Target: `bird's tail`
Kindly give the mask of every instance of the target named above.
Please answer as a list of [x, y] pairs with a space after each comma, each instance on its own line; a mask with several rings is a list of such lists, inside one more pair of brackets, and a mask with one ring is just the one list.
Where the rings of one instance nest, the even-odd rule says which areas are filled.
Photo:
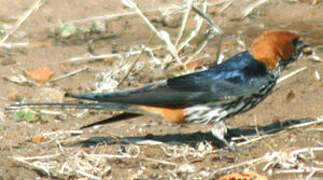
[[129, 119], [140, 116], [147, 113], [145, 110], [141, 109], [134, 105], [131, 105], [119, 103], [104, 103], [100, 102], [96, 103], [86, 103], [78, 102], [76, 103], [25, 103], [13, 104], [6, 108], [6, 110], [15, 110], [30, 107], [45, 107], [66, 108], [87, 109], [106, 110], [110, 110], [123, 111], [124, 113], [111, 117], [82, 127], [80, 128], [82, 129], [90, 127], [97, 125], [105, 124]]
[[80, 129], [82, 129], [92, 127], [98, 125], [106, 124], [120, 121], [126, 120], [140, 116], [141, 116], [141, 114], [131, 113], [121, 113], [121, 114], [111, 117], [110, 117], [106, 119], [95, 122], [81, 127]]
[[49, 103], [46, 102], [42, 103], [22, 103], [12, 104], [7, 108], [5, 109], [10, 110], [14, 110], [29, 107], [46, 107], [65, 108], [69, 108], [84, 109], [88, 109], [107, 110], [128, 111], [135, 111], [133, 107], [132, 109], [132, 105], [125, 104], [119, 103], [105, 103], [101, 102], [97, 103], [85, 103], [81, 102], [61, 103]]

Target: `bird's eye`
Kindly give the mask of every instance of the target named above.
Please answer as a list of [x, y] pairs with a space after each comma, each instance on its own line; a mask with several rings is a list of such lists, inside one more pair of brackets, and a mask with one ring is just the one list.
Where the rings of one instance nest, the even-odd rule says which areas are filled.
[[294, 39], [292, 42], [292, 45], [297, 48], [302, 49], [306, 47], [307, 47], [309, 46], [302, 41], [298, 39]]
[[296, 47], [297, 45], [298, 47], [298, 44], [302, 41], [297, 40], [299, 39], [295, 39], [292, 41], [292, 45]]

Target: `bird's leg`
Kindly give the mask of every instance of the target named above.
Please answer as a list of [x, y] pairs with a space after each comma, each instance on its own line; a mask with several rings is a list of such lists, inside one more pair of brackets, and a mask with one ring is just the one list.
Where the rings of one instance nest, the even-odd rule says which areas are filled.
[[214, 136], [218, 139], [222, 141], [229, 149], [229, 150], [234, 151], [237, 149], [229, 143], [225, 138], [225, 134], [226, 135], [228, 130], [226, 125], [225, 122], [220, 120], [220, 121], [215, 122], [211, 130], [213, 136]]
[[251, 149], [251, 147], [235, 147], [235, 146], [234, 142], [229, 143], [225, 138], [226, 133], [227, 135], [228, 129], [225, 123], [225, 122], [220, 120], [215, 123], [214, 124], [211, 130], [213, 136], [214, 136], [218, 139], [222, 141], [227, 147], [230, 151], [234, 151], [239, 152], [247, 151]]

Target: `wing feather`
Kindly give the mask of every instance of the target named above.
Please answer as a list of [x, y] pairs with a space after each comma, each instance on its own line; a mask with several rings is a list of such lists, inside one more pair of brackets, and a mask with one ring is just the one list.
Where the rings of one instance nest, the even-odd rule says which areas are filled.
[[[133, 104], [168, 107], [183, 107], [211, 101], [217, 102], [230, 101], [242, 96], [247, 96], [258, 92], [261, 87], [273, 80], [272, 77], [266, 75], [266, 69], [264, 65], [253, 60], [249, 53], [245, 55], [238, 55], [219, 65], [217, 65], [208, 70], [186, 75], [156, 83], [149, 84], [143, 87], [129, 90], [120, 91], [112, 93], [84, 94], [72, 95], [73, 97], [83, 99], [93, 100], [101, 102], [113, 102], [129, 104]], [[242, 63], [240, 66], [236, 63]]]

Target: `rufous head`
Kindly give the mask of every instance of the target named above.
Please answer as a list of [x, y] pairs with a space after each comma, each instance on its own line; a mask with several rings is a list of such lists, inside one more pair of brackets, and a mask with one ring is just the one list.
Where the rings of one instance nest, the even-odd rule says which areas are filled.
[[274, 30], [265, 32], [255, 39], [252, 43], [250, 50], [254, 58], [258, 61], [262, 62], [269, 68], [273, 70], [277, 71], [280, 65], [284, 66], [293, 61], [297, 60], [302, 54], [303, 49], [308, 46], [298, 39], [301, 39], [297, 34], [286, 31]]

